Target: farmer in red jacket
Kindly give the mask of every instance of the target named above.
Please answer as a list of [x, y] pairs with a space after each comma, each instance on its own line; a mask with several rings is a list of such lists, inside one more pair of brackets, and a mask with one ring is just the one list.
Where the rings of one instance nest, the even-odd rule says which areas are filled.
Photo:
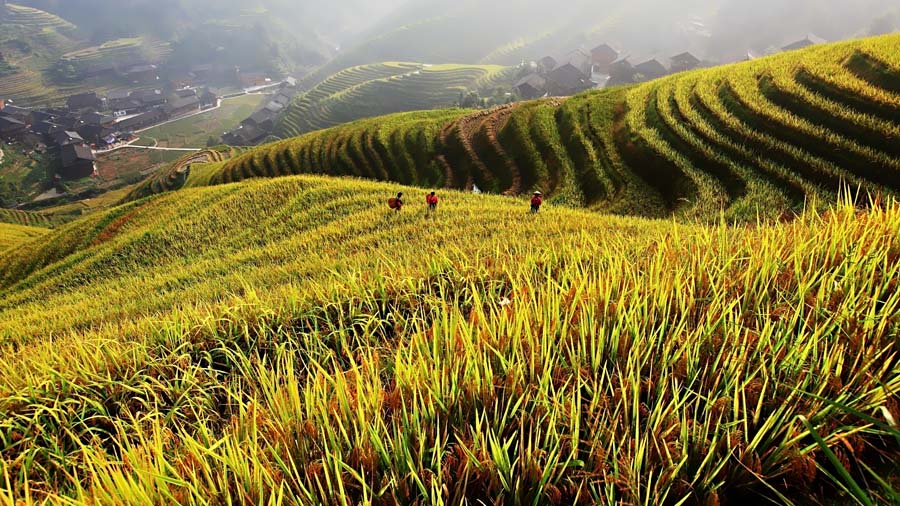
[[426, 196], [426, 202], [428, 207], [428, 211], [432, 213], [436, 211], [438, 205], [439, 199], [436, 194], [433, 190], [429, 195]]
[[531, 213], [538, 213], [543, 202], [542, 193], [538, 191], [533, 194], [531, 201]]
[[388, 206], [396, 212], [400, 212], [402, 208], [403, 204], [402, 198], [403, 194], [402, 192], [399, 192], [396, 197], [388, 200]]

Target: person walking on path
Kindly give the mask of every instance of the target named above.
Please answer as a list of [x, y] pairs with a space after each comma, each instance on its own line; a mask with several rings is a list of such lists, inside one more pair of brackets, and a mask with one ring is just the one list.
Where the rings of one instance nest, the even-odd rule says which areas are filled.
[[538, 191], [533, 194], [531, 201], [531, 213], [538, 213], [543, 202], [542, 193]]
[[428, 212], [433, 213], [437, 210], [439, 199], [436, 194], [433, 190], [429, 195], [426, 196], [426, 201], [428, 208]]
[[402, 208], [403, 204], [402, 198], [403, 194], [402, 192], [399, 192], [395, 198], [389, 199], [388, 204], [390, 208], [396, 212], [400, 212]]

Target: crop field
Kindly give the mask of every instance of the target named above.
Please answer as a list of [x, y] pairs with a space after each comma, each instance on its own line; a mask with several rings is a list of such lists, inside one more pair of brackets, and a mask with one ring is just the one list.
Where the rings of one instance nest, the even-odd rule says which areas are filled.
[[49, 13], [28, 7], [11, 4], [0, 6], [0, 49], [7, 64], [13, 68], [12, 73], [5, 73], [0, 81], [0, 96], [17, 100], [23, 99], [38, 102], [55, 94], [55, 89], [47, 89], [42, 71], [49, 67], [64, 53], [79, 43], [73, 25]]
[[250, 94], [224, 100], [219, 108], [200, 114], [185, 118], [143, 131], [138, 135], [148, 140], [150, 145], [155, 140], [157, 146], [173, 148], [201, 148], [206, 147], [209, 138], [219, 139], [225, 132], [237, 127], [241, 122], [252, 114], [266, 99], [266, 95], [256, 95]]
[[[415, 185], [481, 190], [515, 195], [540, 189], [554, 202], [619, 214], [717, 219], [722, 214], [733, 222], [785, 218], [808, 206], [828, 205], [843, 189], [851, 189], [862, 204], [872, 195], [895, 196], [900, 188], [900, 36], [895, 35], [812, 48], [734, 65], [680, 74], [646, 84], [591, 92], [572, 98], [527, 102], [485, 111], [444, 110], [401, 114], [375, 118], [318, 131], [257, 148], [227, 162], [200, 170], [198, 184], [235, 182], [249, 177], [269, 177], [302, 173], [358, 176]], [[415, 80], [415, 76], [376, 81], [323, 99], [335, 120], [351, 120], [350, 112], [341, 116], [339, 103], [364, 89], [380, 87], [386, 104], [392, 94], [384, 88], [395, 80]], [[368, 108], [359, 102], [352, 111], [376, 114], [378, 106]]]
[[[889, 489], [900, 450], [890, 431], [900, 414], [899, 204], [879, 202], [862, 212], [846, 199], [824, 215], [810, 210], [789, 223], [742, 227], [611, 216], [551, 205], [537, 215], [527, 214], [525, 199], [444, 191], [437, 214], [424, 213], [425, 190], [352, 179], [298, 176], [176, 190], [87, 216], [0, 255], [0, 497], [11, 503], [111, 504], [696, 504], [852, 502], [852, 496], [885, 505], [894, 497]], [[399, 189], [407, 193], [408, 208], [393, 214], [383, 202]]]
[[74, 25], [50, 13], [34, 8], [13, 4], [0, 5], [0, 50], [7, 67], [0, 82], [0, 97], [14, 100], [17, 105], [28, 106], [60, 103], [66, 96], [89, 90], [101, 92], [120, 86], [120, 80], [113, 76], [86, 78], [73, 82], [64, 81], [53, 69], [60, 65], [70, 65], [76, 71], [97, 62], [118, 62], [140, 60], [158, 61], [171, 51], [167, 44], [157, 41], [139, 38], [114, 40], [92, 47], [83, 39]]
[[393, 113], [447, 107], [458, 100], [460, 92], [494, 88], [504, 83], [511, 84], [509, 68], [500, 66], [440, 65], [425, 65], [409, 63], [384, 63], [350, 68], [337, 73], [295, 99], [282, 118], [279, 130], [283, 137], [293, 136], [349, 122], [354, 120]]
[[135, 38], [124, 38], [107, 41], [99, 45], [83, 48], [66, 53], [61, 58], [61, 63], [73, 65], [77, 70], [94, 64], [103, 62], [108, 63], [125, 64], [136, 61], [159, 62], [172, 51], [168, 43], [137, 37]]
[[48, 229], [22, 225], [12, 224], [0, 222], [0, 252], [4, 252], [43, 235], [49, 231]]

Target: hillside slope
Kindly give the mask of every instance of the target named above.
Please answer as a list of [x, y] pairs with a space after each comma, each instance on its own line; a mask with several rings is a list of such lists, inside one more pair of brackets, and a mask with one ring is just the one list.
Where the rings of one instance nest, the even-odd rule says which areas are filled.
[[[438, 504], [528, 502], [555, 504], [636, 503], [650, 496], [663, 502], [734, 503], [748, 500], [840, 498], [824, 472], [831, 463], [797, 418], [803, 414], [836, 455], [879, 469], [900, 457], [896, 442], [865, 429], [873, 422], [827, 404], [832, 400], [858, 412], [900, 417], [898, 241], [900, 206], [879, 207], [861, 215], [852, 205], [778, 226], [732, 228], [610, 217], [552, 206], [531, 216], [525, 201], [445, 191], [437, 215], [423, 215], [424, 191], [388, 184], [305, 176], [181, 190], [85, 217], [0, 257], [0, 474], [11, 477], [0, 489], [3, 500], [70, 497], [75, 504], [167, 503], [329, 503], [340, 497], [353, 504]], [[399, 189], [408, 193], [409, 208], [396, 215], [382, 203]]]
[[36, 103], [55, 95], [56, 91], [52, 86], [47, 86], [45, 72], [54, 65], [60, 56], [80, 45], [75, 26], [61, 18], [40, 10], [13, 4], [4, 4], [0, 8], [0, 54], [5, 65], [0, 65], [0, 97], [17, 100], [27, 99], [26, 103]]
[[0, 252], [2, 252], [17, 247], [45, 234], [50, 231], [48, 229], [23, 225], [4, 223], [0, 222]]
[[900, 35], [894, 35], [812, 48], [735, 65], [679, 74], [647, 84], [588, 93], [573, 98], [527, 102], [479, 112], [453, 110], [403, 114], [357, 122], [263, 146], [223, 163], [199, 168], [186, 180], [189, 186], [299, 173], [350, 175], [422, 186], [480, 189], [515, 195], [541, 189], [554, 202], [624, 214], [659, 216], [672, 213], [687, 217], [713, 217], [723, 210], [729, 219], [752, 220], [759, 216], [774, 218], [795, 211], [807, 203], [829, 203], [847, 187], [866, 200], [865, 193], [895, 195], [900, 187]]
[[307, 92], [297, 97], [289, 106], [282, 117], [278, 134], [283, 137], [290, 137], [364, 118], [400, 112], [446, 107], [458, 101], [460, 94], [470, 91], [484, 91], [503, 84], [510, 89], [515, 70], [508, 67], [468, 65], [428, 65], [409, 63], [383, 63], [350, 68], [333, 75]]

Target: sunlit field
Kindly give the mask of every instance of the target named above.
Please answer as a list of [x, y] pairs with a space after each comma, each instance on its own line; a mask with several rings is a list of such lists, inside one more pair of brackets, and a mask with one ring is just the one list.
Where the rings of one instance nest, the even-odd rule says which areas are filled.
[[[888, 432], [900, 415], [897, 341], [900, 304], [898, 277], [900, 206], [884, 200], [861, 212], [845, 201], [826, 213], [806, 212], [790, 223], [740, 226], [612, 217], [550, 205], [531, 216], [524, 200], [445, 191], [437, 214], [425, 215], [424, 190], [355, 180], [302, 176], [181, 190], [88, 216], [3, 254], [0, 303], [0, 437], [3, 497], [10, 502], [78, 504], [687, 504], [846, 502], [855, 496], [886, 504], [899, 446]], [[402, 188], [408, 204], [400, 214], [389, 211], [385, 200]]]

